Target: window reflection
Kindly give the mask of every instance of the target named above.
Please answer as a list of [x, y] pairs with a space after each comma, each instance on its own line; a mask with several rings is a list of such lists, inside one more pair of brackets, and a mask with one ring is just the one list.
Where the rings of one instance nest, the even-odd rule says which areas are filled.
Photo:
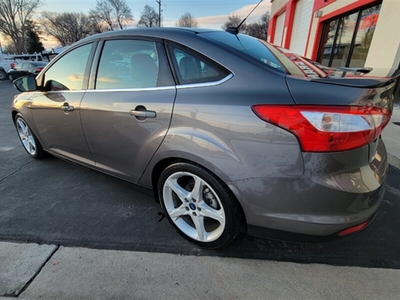
[[350, 63], [350, 67], [364, 67], [367, 56], [372, 40], [372, 39], [379, 16], [379, 12], [376, 7], [372, 7], [363, 11], [362, 12], [360, 21], [359, 26], [355, 40], [353, 53], [352, 58]]
[[117, 89], [140, 88], [156, 87], [158, 78], [159, 68], [159, 60], [157, 50], [156, 43], [151, 41], [131, 40], [113, 40], [105, 43], [102, 53], [96, 79], [96, 89]]
[[339, 21], [339, 28], [336, 37], [336, 41], [333, 52], [333, 57], [332, 61], [331, 66], [335, 67], [346, 66], [347, 60], [349, 56], [352, 40], [357, 21], [358, 16], [358, 12], [351, 15], [343, 17]]
[[329, 65], [330, 58], [332, 51], [332, 49], [334, 42], [336, 34], [338, 22], [338, 20], [336, 20], [329, 22], [326, 26], [326, 30], [324, 46], [321, 63], [324, 65]]
[[318, 60], [320, 62], [324, 65], [331, 67], [364, 67], [373, 36], [376, 24], [378, 20], [380, 5], [361, 10], [352, 14], [346, 15], [330, 21], [325, 24], [324, 34], [322, 38], [322, 45]]
[[65, 55], [60, 59], [46, 72], [45, 77], [45, 89], [48, 91], [73, 90], [78, 90], [82, 89], [85, 71], [87, 63], [92, 46], [92, 44], [88, 44], [73, 50]]

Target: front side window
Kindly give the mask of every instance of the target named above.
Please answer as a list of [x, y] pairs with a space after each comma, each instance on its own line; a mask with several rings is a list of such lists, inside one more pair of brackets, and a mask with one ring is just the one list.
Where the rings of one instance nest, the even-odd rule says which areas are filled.
[[75, 90], [79, 90], [83, 88], [83, 84], [85, 71], [92, 46], [92, 44], [88, 44], [77, 48], [68, 53], [62, 57], [53, 65], [49, 68], [45, 74], [45, 82], [44, 86], [46, 91]]
[[322, 37], [321, 46], [318, 59], [322, 64], [331, 67], [364, 67], [367, 56], [375, 29], [379, 14], [380, 8], [380, 4], [375, 6], [358, 11], [352, 14], [346, 15], [330, 21], [325, 24], [324, 33]]
[[101, 55], [96, 78], [96, 89], [119, 89], [142, 88], [149, 88], [157, 86], [159, 74], [159, 56], [156, 42], [139, 40], [111, 40], [105, 42]]
[[218, 81], [226, 77], [230, 73], [221, 67], [205, 58], [201, 57], [201, 55], [193, 52], [189, 50], [183, 50], [174, 46], [170, 45], [169, 48], [178, 79], [180, 84], [184, 84], [203, 83], [209, 82]]

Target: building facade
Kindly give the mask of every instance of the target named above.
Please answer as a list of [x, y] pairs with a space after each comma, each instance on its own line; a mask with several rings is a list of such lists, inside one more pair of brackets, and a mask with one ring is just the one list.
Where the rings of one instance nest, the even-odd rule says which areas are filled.
[[372, 75], [384, 76], [391, 75], [399, 69], [400, 59], [400, 35], [397, 30], [400, 26], [400, 0], [271, 0], [272, 4], [271, 11], [271, 17], [268, 30], [268, 41], [328, 66], [335, 67], [373, 67]]

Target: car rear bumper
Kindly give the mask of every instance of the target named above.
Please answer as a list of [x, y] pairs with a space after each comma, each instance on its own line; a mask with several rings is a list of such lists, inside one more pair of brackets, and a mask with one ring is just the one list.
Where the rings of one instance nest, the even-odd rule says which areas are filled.
[[325, 237], [336, 236], [339, 232], [372, 219], [381, 204], [384, 195], [386, 176], [388, 167], [386, 149], [381, 139], [377, 139], [374, 143], [359, 149], [343, 152], [323, 154], [319, 153], [303, 153], [305, 172], [300, 178], [254, 178], [235, 182], [230, 185], [242, 205], [248, 226], [248, 234], [278, 238], [276, 234], [286, 241], [290, 235], [302, 235], [314, 237]]

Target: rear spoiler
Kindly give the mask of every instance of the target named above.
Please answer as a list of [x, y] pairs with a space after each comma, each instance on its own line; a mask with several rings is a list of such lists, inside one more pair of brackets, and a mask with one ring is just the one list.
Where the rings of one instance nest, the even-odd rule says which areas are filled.
[[337, 85], [353, 87], [364, 88], [378, 88], [387, 86], [399, 80], [400, 74], [393, 77], [357, 77], [359, 76], [351, 77], [341, 77], [339, 78], [331, 77], [311, 79], [310, 81], [320, 83]]

